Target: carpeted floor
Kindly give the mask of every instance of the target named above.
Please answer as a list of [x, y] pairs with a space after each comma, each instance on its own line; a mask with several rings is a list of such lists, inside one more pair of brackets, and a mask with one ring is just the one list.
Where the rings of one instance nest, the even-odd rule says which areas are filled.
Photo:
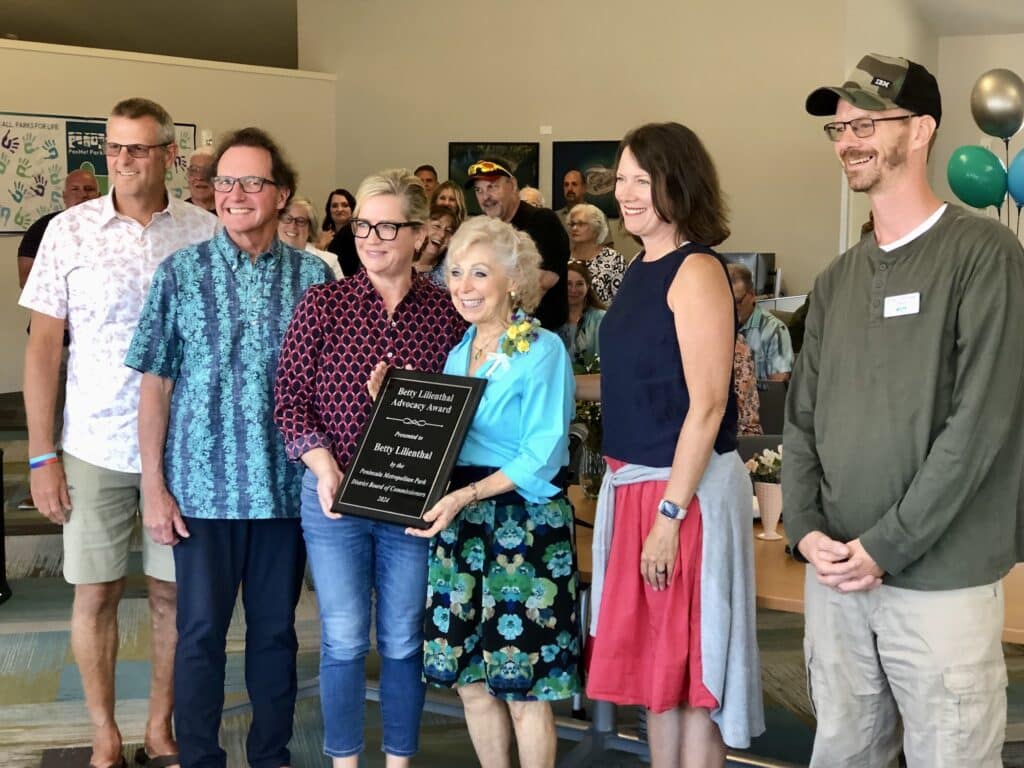
[[[61, 578], [61, 542], [58, 529], [43, 522], [36, 512], [13, 509], [25, 490], [26, 477], [24, 427], [11, 421], [11, 412], [0, 395], [0, 446], [4, 451], [7, 571], [14, 597], [0, 608], [0, 765], [4, 768], [38, 768], [43, 750], [89, 744], [89, 729], [78, 670], [69, 648], [71, 589]], [[749, 754], [803, 765], [809, 760], [814, 721], [805, 693], [806, 684], [802, 654], [802, 616], [761, 610], [758, 619], [768, 730], [752, 747]], [[144, 726], [149, 673], [148, 650], [150, 637], [143, 578], [132, 575], [119, 611], [120, 651], [117, 668], [117, 717], [126, 741], [125, 754], [130, 758], [137, 746]], [[457, 768], [477, 765], [463, 722], [427, 712], [424, 716], [418, 765]], [[318, 697], [299, 701], [292, 747], [294, 766], [329, 766], [321, 751], [323, 734]], [[315, 591], [305, 590], [300, 601], [297, 620], [300, 680], [315, 678], [318, 662], [319, 633]], [[233, 620], [228, 638], [227, 706], [244, 701], [244, 616], [239, 608]], [[1006, 646], [1011, 681], [1010, 698], [1011, 722], [1024, 723], [1024, 647]], [[229, 755], [229, 766], [242, 768], [248, 717], [245, 713], [225, 717], [221, 739]], [[378, 705], [367, 702], [367, 749], [362, 766], [383, 766]], [[622, 768], [644, 765], [639, 759], [622, 754], [594, 764], [594, 768]], [[1004, 760], [1009, 768], [1024, 768], [1024, 751], [1008, 745]], [[619, 721], [627, 730], [639, 722], [636, 710], [620, 710]], [[141, 574], [141, 554], [135, 549], [132, 573]], [[377, 677], [376, 661], [371, 656], [367, 677]], [[567, 753], [575, 744], [560, 741], [559, 754]]]

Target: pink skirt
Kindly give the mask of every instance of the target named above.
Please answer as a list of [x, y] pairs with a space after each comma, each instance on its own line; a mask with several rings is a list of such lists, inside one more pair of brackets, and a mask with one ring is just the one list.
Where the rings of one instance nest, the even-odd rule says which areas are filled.
[[[657, 713], [684, 706], [716, 709], [719, 703], [702, 682], [700, 604], [702, 525], [699, 501], [695, 496], [679, 529], [679, 548], [669, 589], [657, 592], [644, 581], [639, 568], [643, 544], [659, 512], [657, 508], [668, 483], [662, 480], [621, 486], [616, 489], [614, 526], [611, 551], [605, 576], [598, 633], [592, 641], [586, 691], [589, 698], [625, 705], [641, 705]], [[613, 469], [623, 462], [607, 459]]]

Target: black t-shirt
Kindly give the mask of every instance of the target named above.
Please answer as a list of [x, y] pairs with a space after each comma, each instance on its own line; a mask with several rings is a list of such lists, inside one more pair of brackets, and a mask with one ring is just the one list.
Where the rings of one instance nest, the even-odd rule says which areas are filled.
[[356, 249], [354, 235], [350, 227], [345, 225], [334, 237], [325, 249], [338, 256], [340, 265], [344, 276], [349, 277], [355, 274], [362, 267]]
[[[25, 233], [19, 245], [17, 253], [18, 257], [34, 259], [48, 225], [61, 211], [45, 214], [31, 225]], [[66, 348], [70, 343], [69, 333], [65, 329], [63, 344]]]
[[58, 215], [59, 211], [46, 214], [33, 223], [26, 231], [19, 245], [17, 253], [18, 257], [31, 258], [35, 258], [42, 239], [46, 229], [51, 220]]
[[542, 269], [558, 274], [559, 281], [544, 294], [534, 314], [544, 328], [555, 332], [568, 321], [567, 268], [570, 251], [570, 245], [567, 233], [556, 213], [549, 209], [538, 208], [521, 201], [510, 223], [514, 227], [529, 234], [533, 239], [542, 258]]

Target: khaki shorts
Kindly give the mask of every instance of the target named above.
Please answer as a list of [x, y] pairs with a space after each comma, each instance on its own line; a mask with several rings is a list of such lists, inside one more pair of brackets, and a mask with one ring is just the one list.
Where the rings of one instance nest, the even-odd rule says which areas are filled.
[[[127, 575], [129, 551], [133, 532], [142, 510], [139, 474], [119, 472], [89, 464], [65, 452], [63, 456], [63, 465], [68, 484], [72, 510], [63, 528], [64, 560], [64, 577], [70, 584], [90, 584], [116, 581]], [[163, 581], [174, 582], [175, 578], [172, 547], [157, 544], [142, 531], [143, 570], [146, 575]]]
[[882, 586], [872, 591], [841, 594], [818, 583], [812, 567], [808, 565], [805, 583], [805, 647], [809, 687], [818, 722], [810, 768], [845, 768], [892, 765], [902, 745], [908, 768], [1000, 768], [1007, 713], [1007, 674], [1001, 645], [1004, 611], [1002, 583], [954, 590], [922, 591]]

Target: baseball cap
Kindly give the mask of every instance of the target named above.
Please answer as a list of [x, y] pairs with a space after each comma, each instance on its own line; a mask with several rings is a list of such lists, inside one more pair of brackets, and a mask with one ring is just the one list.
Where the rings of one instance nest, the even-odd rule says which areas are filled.
[[464, 187], [471, 190], [476, 180], [481, 179], [493, 179], [503, 177], [515, 178], [513, 173], [509, 170], [505, 161], [497, 159], [481, 159], [469, 166], [467, 173], [467, 180]]
[[840, 98], [864, 110], [877, 111], [898, 108], [906, 109], [918, 115], [931, 115], [939, 125], [942, 112], [939, 89], [935, 77], [921, 65], [903, 58], [890, 57], [878, 54], [869, 54], [863, 57], [841, 86], [824, 86], [816, 89], [806, 98], [806, 109], [809, 114], [817, 116], [834, 116]]

